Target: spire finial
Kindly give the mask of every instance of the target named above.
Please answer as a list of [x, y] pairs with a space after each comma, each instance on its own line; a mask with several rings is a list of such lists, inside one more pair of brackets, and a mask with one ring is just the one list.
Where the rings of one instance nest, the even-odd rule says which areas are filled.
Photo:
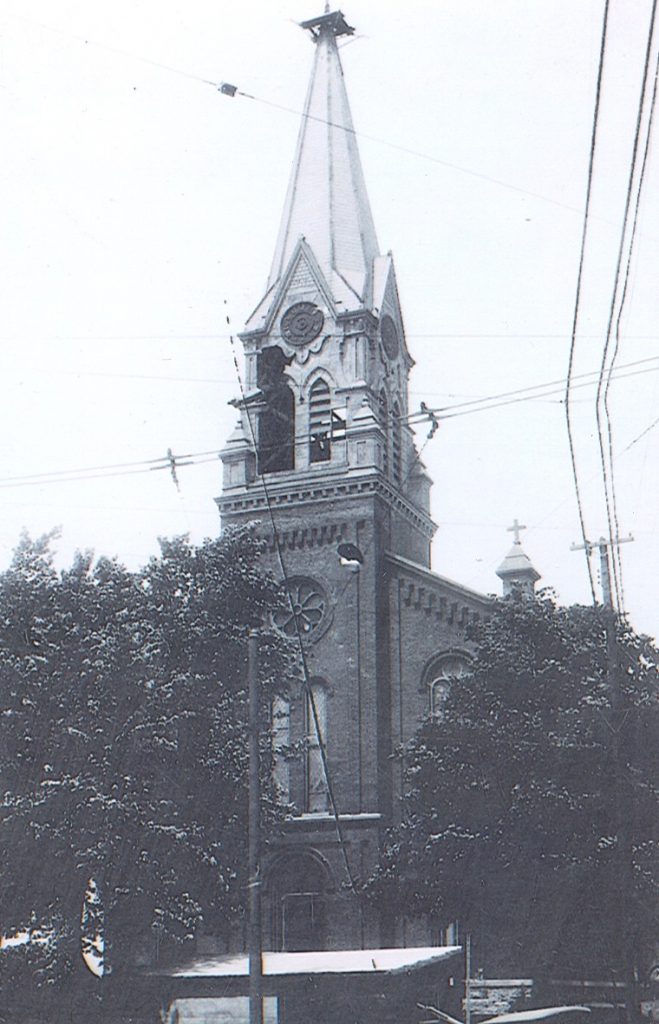
[[324, 4], [324, 13], [320, 16], [300, 23], [301, 27], [310, 32], [314, 40], [318, 40], [321, 36], [326, 33], [334, 37], [354, 34], [354, 28], [348, 25], [342, 12], [337, 10], [330, 13], [329, 1]]
[[338, 37], [354, 35], [354, 29], [347, 25], [341, 11], [336, 9], [300, 24], [311, 35], [316, 51], [276, 247], [268, 285], [269, 289], [282, 279], [302, 234], [335, 300], [341, 303], [344, 311], [369, 301], [374, 271], [374, 261], [380, 254], [358, 150], [337, 42]]

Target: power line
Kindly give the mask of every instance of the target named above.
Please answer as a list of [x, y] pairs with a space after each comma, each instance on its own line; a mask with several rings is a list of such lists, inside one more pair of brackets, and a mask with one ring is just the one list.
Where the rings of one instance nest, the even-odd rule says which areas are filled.
[[[534, 385], [481, 398], [439, 407], [421, 410], [406, 414], [395, 421], [415, 428], [430, 421], [436, 415], [441, 421], [530, 401], [536, 401], [562, 394], [562, 379], [542, 385]], [[0, 488], [31, 486], [83, 481], [89, 479], [140, 474], [161, 470], [172, 470], [168, 455], [159, 457], [141, 460], [36, 472], [0, 478]], [[214, 461], [221, 453], [221, 448], [196, 452], [187, 452], [174, 456], [178, 466], [184, 459], [188, 465], [199, 465]], [[620, 365], [614, 379], [621, 379], [659, 372], [659, 366], [635, 370], [622, 374], [621, 370], [659, 361], [659, 355]], [[293, 442], [297, 446], [309, 442], [312, 433], [305, 431], [294, 434]], [[573, 390], [596, 385], [593, 379], [573, 385]], [[594, 372], [574, 375], [574, 380], [594, 376]], [[346, 436], [351, 436], [351, 428], [346, 431]], [[389, 413], [393, 423], [395, 417]]]
[[[306, 653], [291, 588], [291, 583], [287, 571], [276, 521], [265, 474], [261, 474], [261, 482], [273, 533], [273, 538], [290, 608], [299, 650], [306, 697], [311, 709], [315, 733], [321, 758], [330, 805], [332, 809], [337, 836], [342, 853], [347, 877], [353, 894], [357, 891], [349, 861], [339, 813], [332, 784], [323, 732], [310, 678]], [[233, 336], [230, 336], [234, 364], [243, 406], [255, 451], [257, 450], [256, 436], [245, 394]], [[227, 312], [226, 317], [227, 324], [230, 328], [230, 319]]]
[[[565, 377], [540, 384], [531, 385], [511, 390], [441, 407], [433, 407], [432, 412], [438, 414], [463, 408], [468, 409], [475, 406], [510, 397], [515, 397], [529, 392], [544, 391], [549, 388], [560, 387], [562, 391], [567, 381]], [[620, 370], [642, 365], [659, 360], [659, 356], [653, 356], [619, 365]], [[600, 371], [596, 370], [572, 375], [572, 380], [583, 380], [584, 378], [597, 377]], [[596, 379], [576, 386], [582, 387], [596, 384]], [[554, 390], [547, 391], [547, 395], [558, 393]], [[637, 375], [633, 374], [620, 374], [621, 377]], [[654, 372], [652, 369], [646, 372]], [[529, 398], [535, 397], [529, 394]], [[413, 416], [422, 414], [410, 414]]]
[[[647, 126], [645, 144], [637, 187], [632, 227], [628, 245], [624, 281], [616, 319], [614, 351], [609, 366], [603, 397], [603, 406], [607, 423], [608, 458], [615, 536], [620, 536], [613, 464], [613, 436], [612, 419], [609, 404], [609, 394], [621, 342], [620, 331], [627, 295], [641, 200], [650, 146], [657, 93], [657, 84], [659, 76], [659, 50], [656, 61], [651, 103]], [[602, 380], [611, 333], [620, 276], [623, 244], [627, 228], [632, 185], [636, 164], [638, 144], [645, 101], [647, 82], [656, 15], [656, 0], [654, 0], [651, 17], [637, 119], [632, 162], [631, 166], [615, 281], [607, 330], [607, 338], [602, 361], [602, 373], [598, 387], [596, 409], [599, 409], [599, 402], [602, 391]], [[619, 587], [619, 602], [624, 612], [624, 589], [620, 548], [614, 541], [611, 534], [614, 580]], [[600, 430], [600, 450], [603, 458], [603, 445]], [[603, 459], [603, 467], [607, 461]]]
[[[507, 189], [516, 193], [526, 195], [576, 213], [581, 213], [580, 209], [543, 195], [501, 180], [424, 152], [359, 131], [352, 127], [261, 97], [243, 91], [232, 86], [235, 91], [227, 94], [233, 96], [237, 95], [305, 119], [321, 123], [369, 141], [448, 168]], [[220, 92], [226, 83], [220, 83]]]
[[227, 82], [218, 82], [110, 45], [43, 23], [19, 15], [11, 14], [14, 19], [75, 40], [85, 45], [89, 45], [106, 50], [194, 81], [211, 86], [222, 94], [231, 97], [237, 96], [310, 120], [316, 121], [345, 132], [386, 147], [462, 173], [474, 178], [494, 184], [519, 194], [526, 195], [558, 207], [580, 214], [581, 210], [560, 201], [512, 184], [472, 169], [415, 149], [358, 131], [352, 127], [310, 114], [306, 112], [242, 90]]
[[180, 69], [131, 52], [107, 43], [103, 43], [58, 27], [37, 21], [12, 13], [9, 17], [13, 19], [79, 42], [87, 46], [92, 46], [130, 58], [137, 61], [201, 83], [216, 87], [218, 83]]
[[[176, 333], [156, 334], [112, 334], [108, 335], [90, 334], [78, 334], [28, 335], [8, 334], [0, 335], [0, 342], [23, 342], [30, 341], [43, 342], [72, 341], [167, 341], [190, 340], [229, 340], [231, 335], [227, 333]], [[568, 335], [566, 331], [550, 333], [509, 332], [505, 333], [487, 332], [448, 332], [412, 333], [405, 331], [405, 339], [446, 340], [546, 340], [566, 339]], [[627, 334], [629, 340], [659, 340], [659, 334]], [[601, 338], [601, 333], [591, 334], [579, 333], [578, 338], [584, 340]]]
[[[570, 410], [570, 402], [574, 361], [579, 315], [586, 242], [588, 231], [595, 155], [606, 46], [609, 9], [609, 0], [605, 0], [604, 7], [596, 88], [587, 178], [586, 200], [583, 221], [574, 309], [568, 363], [567, 381], [565, 392], [565, 410], [568, 441], [580, 527], [584, 545], [588, 542], [580, 489]], [[584, 547], [586, 565], [593, 604], [597, 604], [593, 574], [587, 551]]]

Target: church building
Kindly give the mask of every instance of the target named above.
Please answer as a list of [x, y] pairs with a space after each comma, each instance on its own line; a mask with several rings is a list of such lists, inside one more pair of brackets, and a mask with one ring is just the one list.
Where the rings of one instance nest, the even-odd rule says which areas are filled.
[[[431, 542], [436, 528], [430, 513], [431, 482], [417, 451], [409, 421], [408, 381], [413, 361], [407, 345], [393, 258], [379, 247], [359, 154], [336, 40], [353, 32], [340, 11], [302, 23], [314, 45], [314, 62], [267, 288], [241, 334], [246, 366], [244, 392], [235, 403], [239, 420], [222, 453], [223, 487], [218, 503], [224, 527], [255, 522], [267, 542], [266, 566], [287, 584], [291, 602], [278, 613], [275, 625], [301, 645], [308, 685], [273, 708], [277, 778], [284, 799], [294, 808], [283, 837], [263, 864], [264, 948], [285, 951], [361, 949], [459, 942], [453, 922], [407, 920], [399, 907], [365, 911], [351, 889], [374, 868], [383, 834], [400, 813], [401, 767], [392, 752], [412, 736], [423, 716], [440, 713], [448, 687], [457, 685], [471, 658], [465, 629], [488, 611], [489, 598], [439, 575], [431, 567]], [[533, 588], [537, 575], [523, 552], [517, 540], [499, 571], [505, 587]], [[285, 757], [286, 748], [304, 739], [302, 756]]]

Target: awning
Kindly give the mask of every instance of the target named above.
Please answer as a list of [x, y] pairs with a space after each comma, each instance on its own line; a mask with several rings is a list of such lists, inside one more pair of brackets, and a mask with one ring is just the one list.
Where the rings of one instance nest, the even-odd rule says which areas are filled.
[[[263, 977], [291, 977], [303, 975], [392, 975], [414, 971], [449, 960], [461, 953], [461, 947], [457, 946], [423, 947], [301, 952], [263, 952]], [[247, 955], [226, 955], [196, 960], [186, 965], [179, 965], [155, 972], [171, 978], [188, 978], [247, 979], [249, 972], [249, 963]]]

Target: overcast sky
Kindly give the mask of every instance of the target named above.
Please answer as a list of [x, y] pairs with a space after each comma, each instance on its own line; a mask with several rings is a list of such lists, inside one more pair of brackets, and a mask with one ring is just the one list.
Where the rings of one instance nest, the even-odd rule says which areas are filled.
[[[77, 0], [5, 0], [0, 10], [0, 106], [2, 112], [0, 326], [1, 345], [0, 558], [5, 565], [23, 526], [35, 535], [61, 525], [60, 559], [83, 547], [138, 565], [157, 549], [157, 536], [189, 532], [196, 541], [217, 533], [220, 467], [215, 458], [179, 470], [181, 493], [163, 470], [27, 486], [11, 476], [156, 460], [170, 448], [177, 454], [218, 451], [233, 427], [235, 413], [226, 404], [238, 391], [224, 317], [227, 308], [237, 330], [263, 295], [297, 135], [302, 106], [314, 47], [295, 23], [323, 11], [317, 0]], [[380, 246], [394, 252], [409, 346], [416, 360], [411, 405], [443, 406], [566, 377], [585, 195], [603, 0], [352, 0], [343, 12], [358, 32], [341, 50]], [[435, 570], [484, 593], [500, 590], [495, 571], [513, 539], [506, 531], [515, 516], [527, 525], [522, 543], [543, 577], [565, 603], [590, 599], [584, 556], [569, 549], [580, 537], [561, 394], [445, 420], [422, 456], [435, 482], [431, 504], [439, 528], [432, 557]], [[659, 163], [650, 151], [617, 363], [629, 367], [612, 385], [610, 400], [620, 532], [636, 538], [621, 548], [626, 605], [637, 628], [657, 634], [656, 581], [659, 574], [659, 425], [648, 430], [659, 415]], [[599, 370], [610, 304], [652, 0], [612, 0], [575, 373]], [[593, 386], [574, 391], [575, 439], [588, 536], [595, 539], [607, 529], [597, 445]], [[210, 84], [225, 80], [257, 98], [224, 97]]]

